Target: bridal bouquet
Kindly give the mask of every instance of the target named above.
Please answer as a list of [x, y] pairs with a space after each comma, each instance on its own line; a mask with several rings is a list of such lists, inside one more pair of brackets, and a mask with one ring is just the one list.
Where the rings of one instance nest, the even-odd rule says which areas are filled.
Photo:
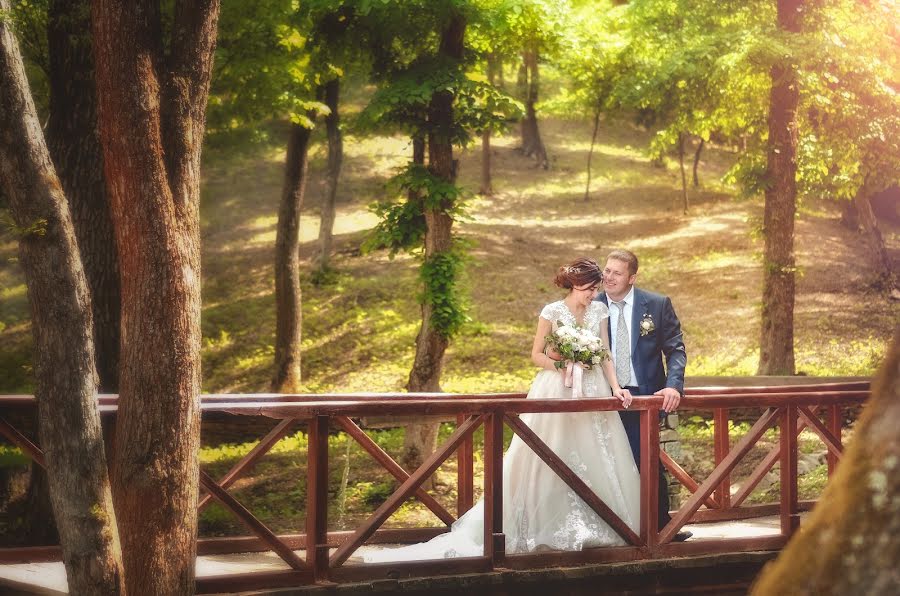
[[559, 322], [558, 326], [555, 331], [545, 337], [546, 344], [562, 356], [562, 360], [555, 363], [556, 369], [567, 367], [566, 361], [580, 363], [585, 368], [590, 368], [594, 365], [599, 365], [605, 360], [610, 358], [609, 350], [604, 347], [602, 341], [589, 330], [578, 326], [570, 326]]

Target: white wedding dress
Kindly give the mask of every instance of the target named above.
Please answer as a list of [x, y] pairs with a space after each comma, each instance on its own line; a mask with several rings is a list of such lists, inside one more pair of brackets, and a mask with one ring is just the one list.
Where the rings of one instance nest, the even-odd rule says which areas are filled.
[[[507, 553], [520, 553], [541, 550], [573, 551], [591, 547], [621, 545], [625, 542], [518, 437], [514, 436], [503, 462], [503, 526]], [[638, 532], [640, 499], [638, 474], [625, 431], [617, 411], [538, 414], [523, 414], [521, 418], [633, 531]], [[483, 555], [483, 501], [479, 501], [453, 524], [450, 531], [423, 543], [390, 549], [372, 550], [362, 555], [365, 562], [387, 562], [477, 556]], [[558, 371], [541, 370], [535, 377], [527, 398], [570, 398], [573, 390], [565, 387], [563, 377]], [[583, 374], [583, 396], [598, 397], [611, 395], [611, 389], [599, 366]], [[573, 326], [577, 321], [561, 300], [544, 306], [540, 316], [550, 321], [554, 330], [559, 322]], [[609, 316], [607, 306], [599, 302], [591, 302], [582, 325], [601, 338], [601, 322]]]

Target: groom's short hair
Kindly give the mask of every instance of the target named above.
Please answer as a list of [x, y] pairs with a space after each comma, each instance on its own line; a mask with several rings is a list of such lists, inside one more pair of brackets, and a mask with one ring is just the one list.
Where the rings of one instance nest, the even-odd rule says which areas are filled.
[[627, 264], [630, 275], [634, 275], [638, 272], [639, 262], [637, 257], [633, 252], [623, 249], [616, 249], [608, 254], [607, 260], [614, 259], [624, 262]]

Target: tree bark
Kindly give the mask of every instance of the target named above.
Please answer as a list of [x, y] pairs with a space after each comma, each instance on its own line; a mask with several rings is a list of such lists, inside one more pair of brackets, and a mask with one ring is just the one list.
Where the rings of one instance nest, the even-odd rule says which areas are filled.
[[698, 167], [701, 154], [705, 144], [705, 140], [701, 137], [699, 140], [699, 143], [695, 152], [693, 163], [693, 187], [698, 189], [699, 185]]
[[777, 559], [764, 569], [752, 589], [754, 595], [798, 595], [843, 594], [890, 595], [900, 593], [900, 577], [897, 573], [897, 562], [900, 558], [900, 476], [897, 469], [900, 461], [900, 431], [896, 421], [900, 415], [900, 331], [896, 331], [887, 355], [872, 386], [871, 397], [855, 427], [852, 440], [814, 510]]
[[[6, 20], [0, 18], [0, 132], [0, 182], [20, 234], [19, 255], [27, 282], [35, 347], [36, 391], [40, 440], [44, 448], [51, 500], [61, 539], [62, 554], [71, 594], [124, 594], [121, 553], [96, 400], [96, 382], [89, 289], [79, 258], [71, 215], [45, 143], [16, 40]], [[0, 12], [9, 13], [9, 0], [0, 0]]]
[[685, 135], [683, 132], [678, 134], [678, 154], [681, 177], [681, 181], [683, 204], [683, 214], [687, 216], [689, 206], [685, 168], [684, 165], [684, 152]]
[[338, 183], [343, 159], [343, 145], [338, 108], [339, 104], [340, 79], [333, 79], [324, 86], [324, 103], [329, 107], [330, 113], [325, 119], [326, 130], [328, 141], [327, 188], [321, 210], [321, 217], [319, 233], [320, 254], [318, 264], [318, 268], [323, 271], [329, 268], [333, 242], [333, 232], [336, 210], [336, 199]]
[[538, 164], [544, 169], [548, 169], [549, 163], [545, 147], [541, 139], [536, 112], [535, 105], [538, 99], [539, 85], [538, 55], [536, 50], [525, 50], [523, 54], [523, 62], [525, 73], [525, 83], [526, 95], [525, 106], [526, 110], [522, 125], [523, 154], [530, 157], [534, 157]]
[[[431, 306], [426, 302], [422, 307], [422, 323], [417, 337], [415, 358], [408, 382], [408, 391], [413, 392], [439, 392], [443, 357], [449, 342], [448, 338], [435, 328]], [[450, 90], [433, 93], [428, 110], [428, 117], [430, 124], [428, 139], [428, 168], [433, 175], [450, 182], [455, 182], [455, 170], [452, 145], [448, 132], [453, 124], [453, 94]], [[425, 261], [442, 253], [452, 250], [452, 218], [448, 211], [451, 205], [440, 205], [434, 208], [425, 209], [426, 228], [425, 239]], [[434, 449], [437, 435], [438, 423], [408, 426], [405, 433], [404, 448], [402, 458], [408, 469], [417, 468]], [[456, 14], [451, 19], [442, 33], [440, 51], [443, 56], [455, 61], [461, 61], [463, 56], [463, 44], [466, 22], [462, 15]]]
[[[119, 521], [128, 591], [134, 594], [194, 594], [199, 463], [200, 325], [200, 160], [219, 9], [219, 1], [176, 2], [170, 24], [163, 28], [160, 4], [153, 0], [126, 3], [114, 0], [94, 0], [93, 21], [100, 132], [107, 186], [119, 257], [122, 310], [120, 385], [113, 471], [113, 492]], [[163, 30], [172, 32], [165, 40]]]
[[295, 393], [299, 390], [301, 378], [302, 300], [300, 281], [299, 244], [300, 218], [308, 176], [308, 148], [312, 130], [297, 124], [292, 124], [288, 143], [285, 168], [285, 176], [277, 226], [275, 254], [276, 332], [275, 351], [275, 371], [271, 386], [274, 392]]
[[120, 296], [118, 262], [109, 204], [105, 189], [102, 152], [97, 127], [97, 105], [90, 31], [90, 0], [52, 0], [48, 13], [48, 34], [50, 69], [50, 111], [46, 132], [48, 146], [70, 207], [80, 254], [89, 285], [94, 325], [94, 349], [101, 393], [117, 393], [120, 332]]
[[[768, 129], [767, 188], [765, 194], [764, 229], [765, 246], [764, 255], [764, 280], [760, 350], [758, 375], [795, 375], [793, 339], [793, 313], [795, 297], [794, 221], [796, 208], [796, 179], [798, 138], [797, 123], [797, 112], [799, 101], [798, 75], [790, 57], [772, 66]], [[793, 33], [800, 32], [803, 0], [777, 0], [779, 29]]]
[[598, 133], [601, 113], [599, 105], [595, 111], [593, 129], [590, 147], [587, 162], [587, 179], [584, 200], [588, 201], [590, 197], [590, 187], [592, 176], [592, 159]]

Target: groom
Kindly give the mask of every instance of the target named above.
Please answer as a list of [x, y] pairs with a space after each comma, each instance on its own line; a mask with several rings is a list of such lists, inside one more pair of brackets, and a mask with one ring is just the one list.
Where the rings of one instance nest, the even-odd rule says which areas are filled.
[[[596, 298], [609, 306], [609, 327], [611, 351], [619, 384], [635, 395], [658, 395], [664, 397], [662, 409], [669, 413], [676, 410], [683, 394], [686, 354], [679, 320], [668, 297], [636, 288], [634, 284], [638, 270], [638, 259], [633, 252], [617, 248], [608, 255], [603, 275], [604, 292]], [[619, 411], [636, 462], [640, 467], [640, 413], [636, 411]], [[663, 528], [670, 520], [668, 489], [661, 463], [659, 473], [659, 529]], [[692, 535], [688, 530], [676, 533], [674, 541], [684, 541]]]

